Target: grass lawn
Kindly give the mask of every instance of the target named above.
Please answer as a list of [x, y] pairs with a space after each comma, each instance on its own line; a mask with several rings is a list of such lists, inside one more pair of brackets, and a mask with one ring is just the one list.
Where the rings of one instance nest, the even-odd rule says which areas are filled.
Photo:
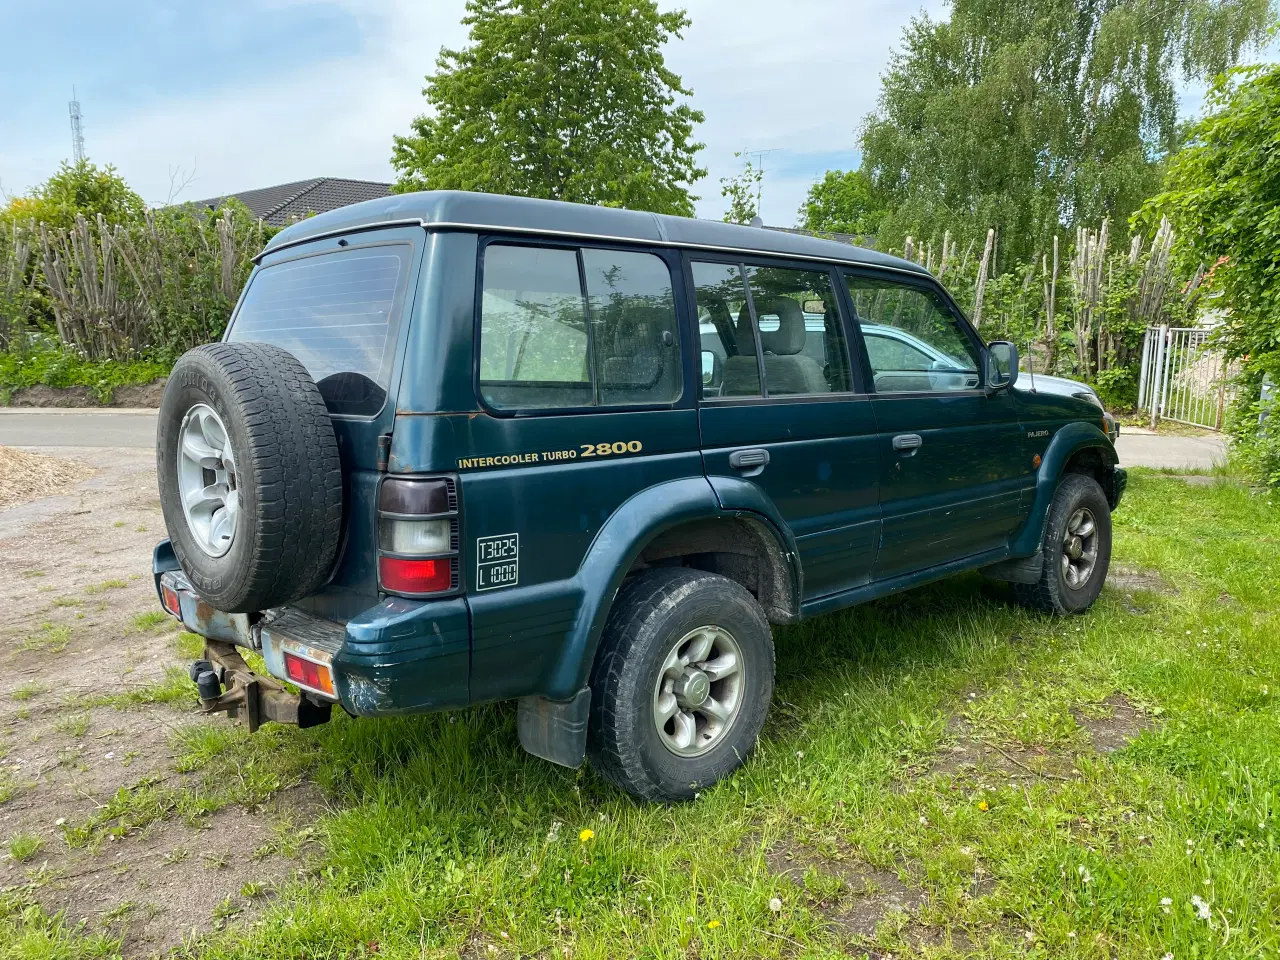
[[[1280, 603], [1280, 504], [1229, 482], [1199, 488], [1150, 472], [1136, 471], [1116, 521], [1115, 564], [1160, 573], [1140, 589], [1108, 589], [1090, 615], [1063, 621], [1030, 615], [1011, 606], [1006, 587], [968, 576], [776, 632], [779, 680], [771, 717], [758, 753], [734, 778], [681, 807], [640, 806], [607, 787], [588, 770], [567, 771], [524, 755], [517, 746], [512, 705], [415, 718], [335, 722], [310, 732], [271, 727], [250, 738], [228, 724], [178, 738], [180, 765], [209, 771], [223, 802], [246, 802], [306, 773], [328, 793], [333, 807], [316, 826], [324, 848], [310, 879], [285, 888], [251, 927], [233, 927], [187, 947], [192, 958], [538, 957], [927, 957], [1182, 958], [1280, 956]], [[0, 957], [108, 956], [116, 947], [43, 916], [13, 890], [0, 903]], [[68, 839], [83, 843], [130, 824], [155, 797], [126, 798], [91, 822], [68, 824]]]

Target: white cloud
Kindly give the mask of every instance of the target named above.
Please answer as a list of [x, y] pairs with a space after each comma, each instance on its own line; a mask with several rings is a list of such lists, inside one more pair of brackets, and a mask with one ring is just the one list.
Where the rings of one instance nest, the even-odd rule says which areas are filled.
[[[364, 38], [358, 54], [310, 63], [253, 84], [228, 86], [201, 95], [166, 98], [91, 127], [90, 155], [115, 165], [149, 202], [162, 202], [169, 193], [169, 168], [197, 166], [198, 178], [182, 195], [188, 200], [320, 175], [392, 180], [391, 141], [424, 107], [420, 87], [440, 48], [465, 43], [462, 0], [332, 0], [357, 17]], [[765, 176], [763, 214], [768, 223], [791, 224], [806, 189], [832, 159], [847, 158], [856, 148], [856, 127], [877, 98], [879, 74], [915, 7], [887, 0], [862, 0], [837, 5], [827, 0], [736, 0], [687, 0], [693, 27], [666, 48], [667, 61], [694, 91], [694, 105], [707, 114], [697, 136], [708, 145], [700, 159], [710, 176], [696, 187], [701, 217], [718, 217], [724, 209], [717, 179], [736, 172], [735, 150], [777, 150], [764, 156]], [[0, 173], [9, 192], [23, 192], [48, 173], [48, 158], [65, 154], [63, 124], [54, 124], [0, 147]]]

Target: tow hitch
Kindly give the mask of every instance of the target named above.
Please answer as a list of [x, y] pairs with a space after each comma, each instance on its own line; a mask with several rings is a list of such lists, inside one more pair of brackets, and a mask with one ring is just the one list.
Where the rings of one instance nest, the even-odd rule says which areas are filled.
[[272, 678], [254, 673], [240, 655], [234, 644], [206, 638], [204, 658], [191, 664], [189, 673], [198, 690], [202, 713], [226, 712], [231, 719], [238, 719], [242, 709], [249, 732], [254, 732], [263, 722], [272, 721], [306, 728], [325, 723], [330, 719], [332, 703], [318, 702], [305, 695], [292, 694]]

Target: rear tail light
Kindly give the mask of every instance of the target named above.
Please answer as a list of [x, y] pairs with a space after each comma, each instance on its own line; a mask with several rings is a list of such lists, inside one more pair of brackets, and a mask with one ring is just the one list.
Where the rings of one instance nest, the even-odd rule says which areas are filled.
[[161, 593], [162, 605], [165, 610], [172, 615], [181, 619], [181, 611], [179, 598], [175, 590], [167, 584], [161, 584]]
[[334, 697], [334, 689], [331, 670], [328, 666], [307, 659], [285, 650], [284, 660], [287, 677], [299, 686]]
[[417, 597], [443, 594], [456, 590], [459, 584], [459, 529], [455, 480], [451, 478], [425, 479], [386, 478], [380, 487], [378, 528], [379, 546], [378, 571], [381, 588], [387, 592]]

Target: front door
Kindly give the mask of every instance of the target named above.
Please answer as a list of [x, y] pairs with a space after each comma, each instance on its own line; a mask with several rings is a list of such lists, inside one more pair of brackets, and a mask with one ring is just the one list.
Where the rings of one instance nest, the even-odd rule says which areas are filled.
[[846, 271], [844, 278], [856, 318], [874, 391], [872, 399], [882, 466], [880, 494], [884, 531], [873, 577], [878, 580], [908, 574], [1003, 547], [1024, 519], [1022, 489], [1034, 481], [1019, 420], [1016, 397], [1009, 391], [988, 395], [983, 388], [980, 340], [931, 281], [890, 278], [881, 273]]
[[876, 488], [880, 470], [870, 398], [856, 391], [834, 275], [824, 267], [756, 263], [697, 261], [690, 264], [703, 354], [699, 418], [705, 471], [727, 508], [746, 505], [733, 501], [740, 481], [758, 486], [776, 507], [796, 539], [803, 572], [803, 600], [817, 599], [866, 583], [870, 579], [879, 533], [879, 511]]

